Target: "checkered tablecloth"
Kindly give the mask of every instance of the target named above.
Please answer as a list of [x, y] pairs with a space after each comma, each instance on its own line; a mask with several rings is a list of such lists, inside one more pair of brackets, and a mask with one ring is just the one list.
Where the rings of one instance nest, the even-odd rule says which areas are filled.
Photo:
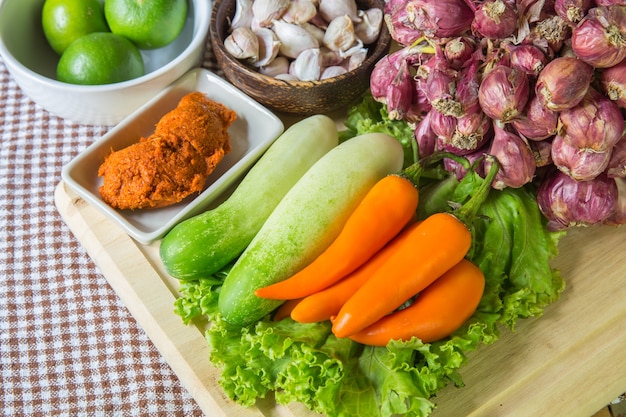
[[[9, 75], [4, 63], [0, 60], [0, 391], [0, 412], [10, 416], [198, 416], [203, 413], [104, 278], [59, 216], [54, 203], [54, 191], [61, 178], [61, 168], [97, 138], [109, 130], [111, 126], [85, 126], [72, 124], [49, 114], [24, 95]], [[203, 67], [218, 71], [208, 44]]]

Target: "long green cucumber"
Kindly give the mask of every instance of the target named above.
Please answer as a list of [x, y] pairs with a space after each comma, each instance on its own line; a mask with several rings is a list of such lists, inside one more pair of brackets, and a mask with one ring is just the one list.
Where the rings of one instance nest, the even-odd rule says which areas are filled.
[[281, 134], [248, 172], [230, 196], [216, 208], [195, 216], [178, 224], [163, 239], [160, 246], [160, 257], [168, 273], [181, 280], [189, 280], [207, 277], [221, 269], [242, 253], [278, 204], [285, 195], [311, 166], [338, 144], [338, 132], [335, 122], [327, 116], [315, 115], [294, 124]]
[[394, 138], [383, 133], [371, 133], [355, 137], [334, 148], [313, 165], [285, 196], [271, 214], [250, 244], [235, 263], [224, 281], [219, 297], [219, 309], [225, 320], [234, 325], [247, 325], [262, 318], [280, 305], [282, 301], [262, 299], [253, 294], [256, 289], [286, 279], [315, 259], [336, 238], [350, 214], [376, 182], [385, 176], [401, 169], [403, 161], [402, 145]]

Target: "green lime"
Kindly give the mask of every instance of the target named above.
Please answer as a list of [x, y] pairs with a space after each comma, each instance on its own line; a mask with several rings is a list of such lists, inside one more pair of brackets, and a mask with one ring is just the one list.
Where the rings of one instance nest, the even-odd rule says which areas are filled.
[[136, 78], [144, 74], [144, 63], [141, 55], [137, 47], [125, 37], [108, 32], [98, 32], [85, 35], [72, 43], [65, 51], [59, 61], [57, 68], [57, 80], [74, 84], [94, 85], [115, 83]]
[[102, 5], [99, 0], [45, 0], [42, 8], [41, 21], [44, 35], [54, 51], [61, 55], [66, 48], [75, 40], [89, 33], [96, 32], [108, 32], [109, 30], [104, 14]]
[[140, 49], [153, 49], [166, 46], [177, 38], [183, 30], [187, 15], [187, 0], [106, 0], [104, 8], [105, 16], [112, 32], [126, 37], [135, 43]]

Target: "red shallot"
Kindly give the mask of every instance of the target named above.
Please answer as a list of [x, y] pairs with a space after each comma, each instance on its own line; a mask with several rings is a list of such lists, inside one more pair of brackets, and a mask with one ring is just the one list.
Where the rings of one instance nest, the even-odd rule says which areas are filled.
[[473, 31], [480, 36], [488, 38], [502, 39], [512, 35], [517, 28], [518, 17], [515, 3], [508, 0], [486, 0], [478, 5], [475, 11], [474, 19], [471, 26]]
[[[503, 189], [507, 187], [518, 188], [528, 183], [533, 179], [536, 169], [536, 165], [533, 153], [528, 143], [525, 139], [514, 133], [507, 131], [502, 123], [498, 121], [493, 121], [494, 135], [489, 150], [489, 154], [497, 158], [500, 168], [496, 176], [492, 185], [496, 189]], [[490, 170], [491, 163], [486, 159], [484, 168], [486, 172]]]
[[599, 80], [600, 82], [600, 88], [608, 98], [614, 101], [617, 105], [623, 109], [626, 109], [626, 60], [624, 60], [617, 65], [604, 69], [600, 74]]
[[563, 230], [569, 227], [578, 226], [585, 226], [604, 222], [616, 211], [618, 197], [618, 190], [615, 180], [602, 174], [590, 181], [577, 181], [559, 170], [556, 170], [543, 179], [537, 192], [537, 202], [542, 213], [548, 220], [547, 226], [549, 230]]
[[559, 113], [551, 110], [544, 106], [537, 95], [533, 95], [529, 101], [524, 111], [522, 116], [512, 121], [511, 123], [518, 133], [533, 141], [540, 141], [555, 135], [557, 133]]
[[606, 172], [608, 177], [615, 178], [626, 178], [626, 135], [612, 148], [611, 155]]
[[580, 103], [574, 107], [561, 112], [559, 118], [566, 141], [577, 148], [590, 150], [596, 152], [603, 152], [611, 149], [621, 139], [624, 128], [624, 118], [618, 106], [613, 102], [593, 88], [589, 88], [588, 92]]
[[554, 164], [557, 168], [577, 181], [587, 181], [593, 179], [605, 171], [608, 165], [611, 154], [611, 150], [603, 151], [595, 151], [588, 148], [579, 148], [569, 143], [563, 136], [558, 135], [552, 140], [551, 153], [551, 157]]
[[602, 6], [592, 8], [578, 26], [573, 29], [571, 39], [571, 46], [574, 52], [580, 59], [597, 68], [608, 68], [621, 62], [626, 56], [626, 6], [618, 5]]
[[466, 4], [463, 0], [408, 0], [406, 3], [406, 11], [409, 21], [415, 29], [429, 37], [437, 37], [441, 38], [461, 36], [471, 28], [471, 24], [474, 17], [474, 13]]
[[521, 114], [529, 98], [530, 85], [527, 75], [522, 71], [518, 69], [503, 65], [498, 65], [485, 75], [480, 85], [478, 94], [480, 105], [485, 113], [493, 119], [509, 122]]
[[572, 57], [558, 57], [548, 63], [540, 73], [539, 73], [535, 87], [535, 92], [540, 98], [546, 107], [554, 111], [560, 111], [568, 109], [577, 105], [584, 97], [590, 85], [594, 70], [592, 66], [579, 59]]

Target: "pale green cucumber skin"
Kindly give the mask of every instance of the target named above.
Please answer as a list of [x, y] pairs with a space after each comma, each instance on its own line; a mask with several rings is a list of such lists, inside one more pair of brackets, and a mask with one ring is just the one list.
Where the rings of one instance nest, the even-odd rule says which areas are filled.
[[230, 196], [217, 207], [179, 223], [162, 240], [159, 248], [161, 260], [167, 272], [178, 280], [192, 280], [208, 276], [222, 269], [242, 253], [278, 204], [285, 195], [314, 163], [338, 144], [338, 131], [335, 123], [329, 116], [315, 115], [297, 122], [282, 133], [248, 172]]
[[402, 170], [403, 151], [399, 141], [388, 135], [380, 133], [371, 133], [358, 136], [343, 143], [329, 152], [316, 163], [285, 196], [268, 218], [261, 229], [236, 262], [227, 276], [220, 291], [219, 310], [226, 321], [233, 325], [244, 326], [260, 320], [280, 305], [283, 301], [263, 299], [253, 294], [256, 289], [287, 279], [322, 253], [338, 235], [349, 216], [373, 185], [385, 176]]

